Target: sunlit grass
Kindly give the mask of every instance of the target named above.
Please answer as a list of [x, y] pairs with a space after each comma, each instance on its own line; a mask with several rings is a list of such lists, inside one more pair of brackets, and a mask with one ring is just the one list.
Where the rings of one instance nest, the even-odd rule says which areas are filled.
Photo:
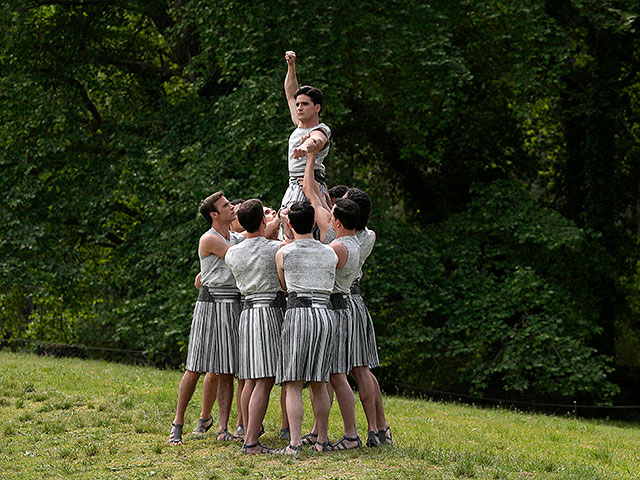
[[[0, 469], [4, 478], [126, 479], [135, 478], [191, 479], [290, 478], [351, 479], [569, 479], [583, 480], [640, 478], [640, 428], [635, 424], [536, 415], [501, 409], [489, 409], [397, 397], [385, 397], [386, 413], [394, 435], [395, 447], [357, 450], [324, 454], [306, 452], [297, 458], [241, 455], [240, 445], [216, 442], [213, 434], [198, 439], [186, 434], [184, 447], [168, 447], [166, 440], [175, 409], [176, 394], [181, 372], [74, 359], [58, 359], [1, 351], [0, 356]], [[275, 387], [265, 422], [266, 434], [261, 440], [267, 445], [284, 446], [277, 438], [280, 427], [279, 390]], [[199, 387], [187, 412], [185, 431], [189, 432], [197, 421], [201, 391]], [[335, 441], [341, 436], [341, 418], [335, 405], [331, 413], [330, 436]], [[366, 437], [366, 423], [361, 407], [357, 404], [358, 426], [361, 437]], [[305, 429], [311, 427], [310, 407], [305, 389]]]

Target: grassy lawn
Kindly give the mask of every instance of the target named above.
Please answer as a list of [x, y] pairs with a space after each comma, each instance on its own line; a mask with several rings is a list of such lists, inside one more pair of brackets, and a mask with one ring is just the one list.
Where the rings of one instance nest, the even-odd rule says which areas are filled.
[[[394, 434], [394, 447], [355, 450], [322, 454], [307, 452], [296, 458], [241, 455], [240, 444], [217, 443], [211, 432], [200, 439], [185, 435], [185, 446], [168, 447], [166, 440], [174, 413], [178, 385], [182, 372], [74, 359], [61, 359], [0, 351], [0, 471], [3, 479], [59, 478], [72, 479], [127, 479], [138, 478], [183, 479], [298, 478], [341, 479], [640, 479], [640, 425], [628, 423], [574, 419], [522, 413], [500, 409], [488, 409], [396, 397], [385, 397], [386, 414]], [[275, 387], [265, 422], [266, 433], [261, 441], [269, 446], [284, 446], [276, 439], [280, 427], [279, 388]], [[185, 431], [189, 432], [197, 421], [201, 391], [200, 385], [187, 412]], [[341, 437], [341, 420], [335, 404], [330, 419], [330, 438], [334, 441]], [[359, 433], [366, 438], [366, 422], [359, 402], [357, 408]], [[310, 428], [312, 422], [306, 389], [305, 427]]]

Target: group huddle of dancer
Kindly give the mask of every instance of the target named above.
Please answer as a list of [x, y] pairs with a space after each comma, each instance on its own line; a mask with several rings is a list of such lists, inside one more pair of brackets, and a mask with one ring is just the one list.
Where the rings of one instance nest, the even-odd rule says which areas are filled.
[[[284, 88], [295, 129], [289, 139], [288, 159], [289, 183], [278, 212], [265, 206], [257, 199], [230, 202], [220, 190], [201, 201], [199, 211], [211, 227], [199, 240], [200, 272], [194, 281], [199, 293], [192, 320], [185, 371], [179, 386], [176, 414], [171, 426], [169, 445], [182, 445], [184, 414], [200, 377], [204, 372], [202, 410], [193, 434], [205, 434], [215, 423], [210, 411], [217, 397], [219, 408], [217, 441], [243, 441], [242, 452], [247, 455], [265, 453], [295, 455], [306, 445], [319, 451], [341, 450], [362, 447], [356, 427], [355, 397], [347, 378], [350, 374], [357, 384], [368, 428], [365, 444], [370, 447], [392, 444], [391, 431], [386, 421], [379, 384], [371, 369], [379, 365], [373, 322], [358, 288], [363, 266], [372, 249], [377, 236], [367, 226], [371, 208], [370, 198], [362, 190], [340, 186], [326, 189], [324, 160], [329, 150], [331, 131], [319, 118], [323, 92], [311, 86], [298, 87], [294, 51], [285, 53], [287, 67]], [[264, 433], [263, 422], [274, 383], [282, 385], [281, 403], [283, 424], [279, 437], [290, 441], [284, 448], [274, 449], [261, 444], [257, 439]], [[328, 421], [334, 393], [343, 419], [344, 436], [334, 444], [328, 441]], [[303, 406], [302, 389], [309, 383], [314, 422], [312, 431], [302, 436]], [[228, 423], [234, 392], [234, 375], [238, 378], [238, 426], [234, 435], [228, 431]]]

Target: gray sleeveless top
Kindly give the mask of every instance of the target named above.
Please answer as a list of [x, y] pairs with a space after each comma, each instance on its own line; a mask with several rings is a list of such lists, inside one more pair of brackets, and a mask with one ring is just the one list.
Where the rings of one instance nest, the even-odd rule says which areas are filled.
[[329, 244], [335, 240], [336, 240], [336, 233], [331, 224], [329, 224], [325, 237], [322, 241], [322, 243], [327, 244]]
[[349, 293], [352, 283], [358, 276], [360, 269], [359, 256], [360, 248], [358, 239], [354, 236], [344, 236], [336, 239], [336, 242], [342, 243], [347, 247], [348, 253], [348, 259], [344, 266], [336, 269], [335, 283], [333, 293], [341, 293], [345, 294]]
[[237, 286], [243, 295], [268, 292], [274, 293], [283, 291], [279, 281], [275, 259], [275, 255], [280, 247], [280, 242], [268, 240], [264, 237], [246, 238], [241, 244], [230, 247], [225, 256], [225, 262], [230, 268], [236, 280]]
[[363, 230], [357, 231], [355, 235], [360, 243], [359, 266], [357, 279], [359, 280], [362, 278], [363, 274], [362, 268], [366, 260], [370, 254], [373, 248], [375, 241], [375, 233], [371, 230], [366, 227]]
[[336, 266], [338, 260], [337, 256], [331, 247], [322, 244], [318, 241], [313, 239], [300, 239], [282, 247], [283, 269], [288, 292], [300, 292], [315, 291], [329, 294], [332, 292], [335, 280]]
[[[236, 281], [230, 269], [223, 259], [214, 254], [203, 256], [198, 253], [200, 260], [201, 285], [211, 287], [227, 287], [236, 288]], [[211, 234], [220, 236], [227, 243], [233, 245], [240, 243], [245, 238], [236, 232], [229, 231], [229, 240], [225, 239], [219, 232], [212, 228], [203, 235], [209, 235]]]
[[329, 151], [329, 143], [331, 131], [326, 124], [322, 123], [309, 128], [297, 127], [290, 136], [288, 150], [288, 169], [290, 177], [303, 177], [307, 158], [303, 157], [297, 159], [293, 158], [293, 150], [302, 144], [302, 137], [315, 130], [320, 130], [327, 136], [327, 141], [323, 149], [317, 152], [316, 156], [314, 169], [323, 173], [324, 175], [325, 169], [323, 162]]

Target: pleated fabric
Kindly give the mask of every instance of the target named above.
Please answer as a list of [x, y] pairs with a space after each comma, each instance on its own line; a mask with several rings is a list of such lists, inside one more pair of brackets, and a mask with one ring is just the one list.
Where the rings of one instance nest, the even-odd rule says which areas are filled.
[[298, 381], [329, 382], [333, 350], [334, 328], [333, 312], [329, 308], [306, 307], [287, 308], [284, 317], [281, 339], [281, 359], [276, 377], [276, 383], [282, 383], [292, 381]]
[[350, 310], [348, 309], [334, 309], [334, 343], [334, 349], [332, 358], [331, 371], [332, 374], [345, 374], [349, 373], [352, 367], [351, 362], [351, 344], [354, 333], [354, 325]]
[[238, 294], [237, 301], [227, 301], [219, 302], [198, 300], [195, 305], [193, 318], [191, 326], [186, 364], [186, 370], [197, 372], [207, 372], [219, 374], [235, 374], [238, 369], [238, 325], [241, 307]]
[[[281, 208], [288, 207], [294, 203], [307, 200], [304, 194], [298, 178], [290, 177], [289, 180], [289, 184], [287, 190], [286, 190], [281, 202]], [[320, 183], [320, 190], [321, 194], [328, 194], [324, 183]]]
[[350, 293], [347, 299], [348, 309], [352, 317], [353, 327], [353, 333], [350, 344], [350, 369], [359, 366], [367, 366], [374, 368], [380, 366], [377, 348], [375, 333], [372, 319], [361, 295]]
[[277, 372], [280, 359], [281, 341], [281, 330], [283, 319], [283, 310], [266, 305], [249, 307], [241, 312], [239, 324], [239, 360], [238, 379], [253, 379], [269, 377], [275, 377]]

